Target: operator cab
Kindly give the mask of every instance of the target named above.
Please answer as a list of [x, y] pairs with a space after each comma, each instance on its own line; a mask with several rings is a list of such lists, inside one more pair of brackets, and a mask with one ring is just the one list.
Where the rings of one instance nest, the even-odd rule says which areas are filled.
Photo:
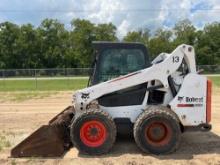
[[95, 48], [95, 60], [93, 68], [94, 68], [93, 73], [90, 78], [90, 85], [94, 85], [120, 76], [146, 68], [150, 66], [150, 63], [148, 53], [146, 48], [143, 44], [139, 43], [131, 43], [111, 42], [96, 41], [92, 43], [94, 48]]
[[[93, 42], [93, 46], [95, 49], [95, 60], [93, 66], [94, 69], [89, 81], [89, 86], [95, 85], [99, 83], [104, 82], [117, 77], [149, 67], [151, 65], [149, 59], [148, 53], [146, 48], [143, 44], [139, 43], [132, 43], [110, 42]], [[128, 88], [118, 91], [105, 95], [98, 99], [99, 104], [106, 107], [128, 106], [131, 105], [140, 105], [142, 102], [146, 92], [147, 84], [145, 83], [139, 85]]]

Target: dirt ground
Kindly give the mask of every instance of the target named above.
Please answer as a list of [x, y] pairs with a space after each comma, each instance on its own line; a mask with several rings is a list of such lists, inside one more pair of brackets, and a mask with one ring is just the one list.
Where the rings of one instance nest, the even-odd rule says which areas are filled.
[[51, 159], [37, 159], [33, 158], [23, 159], [16, 159], [8, 158], [10, 155], [10, 149], [35, 130], [40, 126], [47, 123], [49, 119], [50, 119], [71, 103], [71, 96], [72, 92], [61, 92], [43, 99], [35, 99], [24, 101], [18, 103], [14, 102], [0, 102], [0, 135], [5, 136], [10, 143], [10, 146], [3, 148], [0, 152], [0, 164], [43, 164], [47, 165], [54, 164], [77, 164], [96, 165], [100, 164], [105, 165], [115, 165], [119, 164], [132, 165], [155, 164], [194, 164], [220, 164], [220, 88], [213, 93], [212, 122], [213, 128], [211, 132], [203, 133], [199, 132], [193, 133], [184, 133], [182, 136], [182, 141], [179, 150], [173, 154], [162, 156], [156, 156], [142, 153], [137, 147], [133, 139], [118, 139], [111, 152], [105, 155], [96, 157], [92, 157], [79, 154], [75, 147], [65, 154], [63, 158]]

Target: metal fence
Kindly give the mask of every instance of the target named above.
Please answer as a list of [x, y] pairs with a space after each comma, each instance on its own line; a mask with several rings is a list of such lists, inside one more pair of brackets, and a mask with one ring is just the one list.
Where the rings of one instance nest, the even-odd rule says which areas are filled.
[[75, 77], [80, 76], [84, 77], [88, 76], [92, 69], [90, 68], [60, 68], [56, 69], [10, 69], [0, 70], [0, 78], [27, 78], [44, 77]]
[[202, 73], [205, 74], [220, 74], [220, 65], [198, 65], [197, 68], [197, 70], [202, 70]]
[[62, 69], [14, 69], [0, 70], [0, 92], [3, 91], [16, 91], [37, 90], [42, 91], [53, 90], [57, 91], [62, 90], [74, 90], [86, 87], [88, 80], [89, 75], [93, 69], [89, 68], [64, 68]]
[[[89, 76], [93, 69], [89, 68], [64, 68], [62, 69], [14, 69], [0, 70], [0, 92], [3, 91], [29, 90], [73, 90], [85, 87], [87, 83], [88, 79]], [[197, 70], [203, 70], [202, 74], [219, 74], [220, 76], [220, 65], [199, 65], [201, 66], [197, 66]]]
[[[4, 69], [6, 70], [2, 69], [0, 71], [0, 79], [7, 78], [32, 78], [55, 77], [88, 77], [92, 70], [91, 68], [60, 68], [56, 69]], [[203, 73], [206, 74], [220, 74], [220, 65], [198, 65], [197, 68], [197, 70], [203, 70]]]

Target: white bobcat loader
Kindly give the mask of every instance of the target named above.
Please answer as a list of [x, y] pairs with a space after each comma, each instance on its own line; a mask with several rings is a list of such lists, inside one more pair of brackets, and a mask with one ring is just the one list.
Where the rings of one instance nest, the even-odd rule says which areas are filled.
[[188, 131], [208, 131], [212, 128], [210, 124], [211, 118], [211, 82], [204, 76], [197, 74], [195, 60], [195, 55], [193, 47], [188, 45], [180, 45], [171, 53], [161, 53], [150, 63], [148, 59], [148, 54], [144, 45], [137, 43], [125, 43], [93, 42], [96, 52], [96, 56], [94, 64], [94, 70], [89, 81], [89, 87], [75, 92], [73, 96], [73, 106], [68, 107], [54, 118], [50, 121], [48, 125], [43, 126], [14, 148], [11, 153], [12, 157], [45, 156], [62, 156], [70, 147], [74, 146], [81, 152], [92, 155], [97, 155], [107, 153], [112, 147], [116, 139], [116, 134], [121, 133], [125, 134], [131, 132], [133, 133], [135, 141], [141, 150], [155, 154], [164, 154], [172, 152], [176, 150], [180, 141], [181, 133]]

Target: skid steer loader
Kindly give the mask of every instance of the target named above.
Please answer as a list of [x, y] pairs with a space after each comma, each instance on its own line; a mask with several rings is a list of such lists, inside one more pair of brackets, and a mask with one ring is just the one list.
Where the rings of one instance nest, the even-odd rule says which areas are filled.
[[181, 134], [186, 131], [208, 131], [212, 128], [210, 124], [211, 118], [211, 89], [212, 83], [205, 77], [197, 73], [196, 69], [194, 47], [184, 44], [179, 46], [171, 53], [161, 53], [150, 63], [148, 57], [147, 49], [141, 43], [122, 43], [100, 42], [93, 42], [96, 52], [93, 74], [91, 74], [88, 87], [84, 89], [76, 91], [73, 95], [73, 105], [67, 108], [51, 120], [48, 125], [43, 126], [11, 150], [11, 157], [27, 157], [31, 156], [54, 157], [61, 156], [74, 145], [80, 152], [92, 155], [97, 155], [107, 153], [112, 147], [116, 139], [116, 134], [124, 131], [125, 133], [132, 132], [136, 143], [142, 151], [157, 154], [164, 154], [172, 152], [176, 150], [180, 142]]

